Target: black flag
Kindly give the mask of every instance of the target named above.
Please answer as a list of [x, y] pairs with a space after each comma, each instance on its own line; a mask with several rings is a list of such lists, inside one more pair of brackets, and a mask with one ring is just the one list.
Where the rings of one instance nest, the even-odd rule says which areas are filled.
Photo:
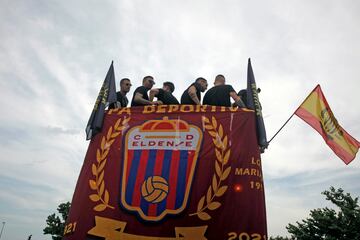
[[247, 107], [250, 109], [254, 110], [256, 115], [256, 123], [258, 143], [262, 150], [263, 151], [268, 145], [265, 127], [262, 115], [262, 109], [258, 96], [258, 89], [257, 89], [254, 75], [251, 64], [250, 57], [248, 61], [247, 83]]
[[87, 125], [86, 130], [86, 139], [88, 140], [101, 131], [103, 124], [105, 109], [108, 105], [116, 102], [117, 100], [116, 96], [115, 81], [115, 77], [113, 65], [113, 62], [112, 62], [102, 86], [99, 93], [92, 112]]

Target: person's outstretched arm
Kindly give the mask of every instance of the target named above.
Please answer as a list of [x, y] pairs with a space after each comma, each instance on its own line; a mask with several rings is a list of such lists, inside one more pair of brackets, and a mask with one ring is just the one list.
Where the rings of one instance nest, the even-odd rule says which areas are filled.
[[244, 103], [241, 99], [236, 93], [237, 92], [230, 92], [230, 97], [235, 101], [235, 105], [241, 108], [246, 108], [245, 104]]
[[152, 103], [154, 98], [154, 97], [158, 95], [159, 91], [159, 89], [152, 89], [150, 90], [149, 99]]

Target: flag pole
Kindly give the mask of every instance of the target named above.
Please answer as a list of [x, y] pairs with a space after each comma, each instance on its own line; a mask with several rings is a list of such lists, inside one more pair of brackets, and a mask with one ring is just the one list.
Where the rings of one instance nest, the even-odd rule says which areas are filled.
[[283, 128], [290, 120], [295, 114], [296, 112], [301, 106], [308, 98], [310, 95], [309, 93], [309, 95], [299, 106], [293, 113], [286, 121], [281, 127], [268, 142], [268, 145], [274, 138]]
[[293, 113], [281, 127], [268, 142], [268, 145], [273, 139], [283, 128], [290, 120], [295, 114], [296, 112], [302, 105], [310, 96], [312, 92], [314, 92], [315, 89], [320, 86], [318, 83], [317, 85], [310, 93], [305, 99]]
[[0, 236], [0, 240], [2, 236], [2, 235], [6, 222], [2, 222], [2, 226], [3, 225], [1, 229]]
[[294, 111], [294, 112], [287, 120], [281, 127], [274, 135], [268, 142], [268, 145], [275, 137], [283, 128], [290, 120], [295, 114], [296, 111]]

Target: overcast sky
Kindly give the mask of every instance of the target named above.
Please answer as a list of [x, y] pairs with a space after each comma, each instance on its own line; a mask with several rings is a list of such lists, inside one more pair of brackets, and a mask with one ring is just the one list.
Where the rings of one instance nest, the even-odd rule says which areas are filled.
[[[301, 103], [314, 87], [319, 83], [339, 123], [354, 137], [360, 140], [360, 45], [360, 2], [356, 0], [285, 1], [193, 0], [172, 1], [106, 0], [59, 1], [53, 0], [0, 0], [0, 102], [2, 109], [0, 116], [0, 221], [6, 223], [2, 239], [14, 240], [26, 239], [28, 235], [33, 234], [33, 239], [51, 239], [42, 235], [46, 217], [55, 211], [59, 203], [71, 200], [79, 172], [88, 146], [84, 130], [92, 108], [109, 66], [113, 59], [117, 81], [126, 76], [132, 80], [134, 90], [144, 75], [154, 75], [157, 88], [164, 81], [173, 81], [176, 85], [175, 95], [179, 97], [184, 89], [197, 77], [202, 76], [208, 79], [211, 85], [216, 74], [222, 73], [237, 91], [246, 87], [247, 58], [251, 57], [257, 84], [262, 90], [260, 97], [269, 139]], [[266, 153], [262, 155], [267, 209], [269, 235], [286, 235], [285, 225], [305, 218], [311, 209], [329, 205], [320, 193], [331, 186], [340, 187], [354, 196], [360, 196], [360, 155], [348, 167], [328, 148], [320, 135], [304, 122], [295, 116], [273, 141]]]

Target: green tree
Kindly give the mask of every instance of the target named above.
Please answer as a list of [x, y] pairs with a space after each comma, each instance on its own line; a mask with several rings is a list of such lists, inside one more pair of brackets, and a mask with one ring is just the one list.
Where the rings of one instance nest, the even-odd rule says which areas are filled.
[[51, 235], [53, 240], [61, 240], [63, 235], [66, 219], [67, 219], [70, 207], [70, 202], [65, 202], [67, 203], [62, 203], [58, 206], [57, 210], [58, 212], [61, 216], [61, 218], [54, 213], [48, 216], [46, 222], [47, 226], [43, 229], [43, 233], [45, 234], [49, 234]]
[[310, 217], [300, 222], [296, 222], [296, 225], [290, 224], [286, 227], [292, 237], [298, 240], [351, 240], [360, 239], [360, 208], [358, 202], [358, 197], [354, 198], [353, 199], [349, 193], [344, 193], [343, 189], [340, 188], [336, 190], [334, 187], [330, 187], [330, 191], [325, 191], [321, 193], [326, 196], [326, 200], [330, 201], [338, 207], [337, 211], [333, 209], [329, 209], [328, 207], [315, 209], [310, 211]]
[[278, 236], [274, 237], [270, 236], [269, 240], [292, 240], [293, 238], [284, 237]]

